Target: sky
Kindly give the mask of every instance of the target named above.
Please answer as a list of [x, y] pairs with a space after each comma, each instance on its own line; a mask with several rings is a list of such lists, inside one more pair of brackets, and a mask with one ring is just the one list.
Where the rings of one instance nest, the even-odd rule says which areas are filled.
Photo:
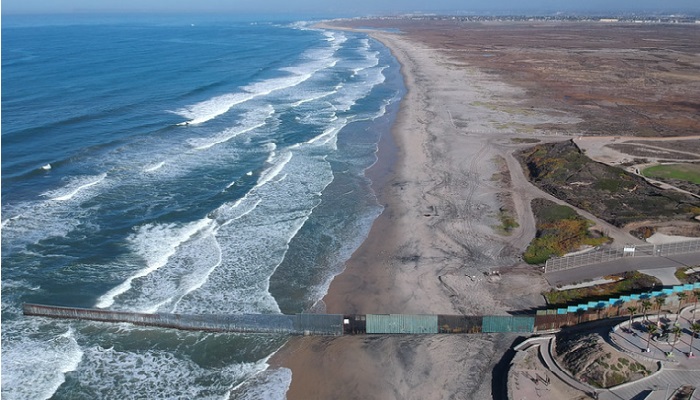
[[700, 0], [352, 0], [348, 1], [330, 0], [1, 0], [2, 14], [31, 13], [140, 12], [208, 12], [310, 14], [347, 16], [388, 15], [416, 12], [455, 13], [519, 11], [517, 12], [596, 11], [685, 11], [700, 12]]

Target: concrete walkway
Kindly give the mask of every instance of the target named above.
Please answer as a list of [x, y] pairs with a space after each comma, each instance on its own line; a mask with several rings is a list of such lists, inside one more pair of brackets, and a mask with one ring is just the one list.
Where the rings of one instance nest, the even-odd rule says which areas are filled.
[[554, 359], [552, 353], [555, 341], [554, 335], [535, 337], [527, 339], [526, 341], [515, 347], [516, 351], [524, 350], [532, 346], [537, 346], [542, 360], [547, 369], [553, 373], [558, 378], [571, 387], [593, 396], [596, 389], [576, 379], [559, 365]]
[[655, 277], [661, 281], [663, 286], [671, 286], [683, 284], [675, 277], [676, 267], [669, 267], [667, 268], [645, 269], [643, 273], [651, 276]]
[[[650, 352], [643, 351], [647, 348], [648, 334], [643, 317], [632, 319], [631, 328], [628, 320], [616, 326], [606, 339], [617, 348], [635, 358], [643, 358], [661, 363], [661, 369], [653, 375], [643, 379], [618, 386], [609, 390], [599, 391], [599, 399], [614, 400], [638, 398], [643, 393], [647, 393], [653, 398], [668, 399], [675, 390], [685, 385], [695, 386], [700, 389], [700, 339], [693, 340], [693, 353], [699, 357], [687, 357], [690, 349], [690, 332], [689, 327], [693, 318], [694, 311], [694, 304], [682, 310], [679, 317], [675, 314], [649, 316], [648, 320], [653, 323], [661, 319], [662, 323], [672, 324], [676, 322], [681, 326], [683, 332], [675, 346], [667, 341], [649, 341]], [[700, 400], [700, 390], [694, 393], [693, 399]], [[671, 358], [667, 355], [673, 348], [673, 352]], [[674, 339], [672, 333], [669, 338]]]
[[[547, 369], [568, 385], [573, 388], [600, 400], [655, 399], [667, 400], [676, 390], [685, 385], [697, 386], [698, 388], [691, 399], [700, 400], [700, 338], [694, 339], [692, 350], [697, 357], [687, 357], [690, 346], [690, 332], [689, 327], [695, 314], [700, 321], [700, 305], [696, 313], [693, 304], [682, 310], [678, 317], [674, 314], [648, 316], [649, 321], [654, 322], [661, 318], [662, 322], [672, 324], [676, 322], [683, 328], [683, 333], [674, 347], [666, 341], [650, 341], [650, 352], [642, 351], [647, 348], [647, 334], [643, 317], [633, 318], [631, 326], [628, 320], [614, 327], [605, 339], [619, 351], [627, 354], [634, 359], [660, 362], [661, 368], [657, 372], [645, 378], [609, 389], [597, 389], [576, 379], [558, 364], [553, 355], [555, 336], [551, 335], [530, 338], [514, 348], [517, 352], [533, 346], [538, 346], [540, 356]], [[667, 356], [673, 347], [673, 356]]]

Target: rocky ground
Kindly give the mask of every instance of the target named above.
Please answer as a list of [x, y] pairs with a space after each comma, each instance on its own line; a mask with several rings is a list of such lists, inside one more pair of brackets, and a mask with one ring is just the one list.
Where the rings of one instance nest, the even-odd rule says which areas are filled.
[[649, 375], [658, 370], [658, 366], [654, 362], [638, 360], [616, 350], [606, 343], [602, 336], [602, 332], [597, 331], [565, 330], [557, 334], [556, 347], [557, 359], [563, 367], [570, 371], [574, 377], [595, 387], [606, 388], [618, 385], [627, 382], [637, 380]]

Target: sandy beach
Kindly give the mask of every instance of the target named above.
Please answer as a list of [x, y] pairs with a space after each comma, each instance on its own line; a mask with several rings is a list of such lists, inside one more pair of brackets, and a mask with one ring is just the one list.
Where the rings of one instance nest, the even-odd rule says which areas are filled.
[[[509, 113], [492, 106], [492, 102], [517, 104], [523, 98], [523, 90], [504, 83], [470, 65], [461, 64], [443, 52], [399, 34], [372, 31], [368, 34], [388, 46], [401, 64], [407, 90], [393, 129], [393, 143], [385, 140], [379, 153], [380, 160], [385, 153], [397, 154], [390, 169], [380, 161], [370, 174], [375, 180], [375, 188], [385, 209], [373, 226], [368, 238], [347, 263], [345, 271], [334, 279], [324, 300], [328, 313], [498, 314], [544, 305], [540, 292], [548, 287], [539, 271], [521, 264], [519, 256], [536, 232], [529, 204], [533, 197], [548, 197], [527, 182], [511, 152], [526, 145], [515, 138], [537, 137], [542, 141], [571, 139], [543, 131], [517, 129], [537, 125], [577, 123], [577, 118], [559, 113]], [[292, 370], [292, 382], [287, 395], [289, 399], [361, 398], [365, 399], [488, 398], [501, 387], [493, 371], [517, 335], [481, 335], [306, 337], [293, 338], [271, 361], [273, 367], [285, 366]], [[508, 233], [499, 228], [501, 212], [511, 213], [520, 225]], [[499, 269], [501, 276], [489, 276], [484, 273]]]

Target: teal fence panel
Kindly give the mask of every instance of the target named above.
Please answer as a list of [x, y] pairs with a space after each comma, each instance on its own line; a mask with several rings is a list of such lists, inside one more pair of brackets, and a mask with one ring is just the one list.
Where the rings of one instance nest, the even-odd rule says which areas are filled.
[[485, 333], [496, 333], [519, 332], [534, 332], [535, 317], [505, 316], [484, 316], [482, 330]]
[[366, 332], [369, 334], [432, 334], [438, 333], [438, 315], [415, 315], [393, 314], [384, 314], [378, 315], [369, 313], [366, 317]]
[[338, 336], [343, 334], [343, 315], [337, 314], [296, 314], [294, 317], [294, 331], [300, 333], [318, 335], [336, 335]]

